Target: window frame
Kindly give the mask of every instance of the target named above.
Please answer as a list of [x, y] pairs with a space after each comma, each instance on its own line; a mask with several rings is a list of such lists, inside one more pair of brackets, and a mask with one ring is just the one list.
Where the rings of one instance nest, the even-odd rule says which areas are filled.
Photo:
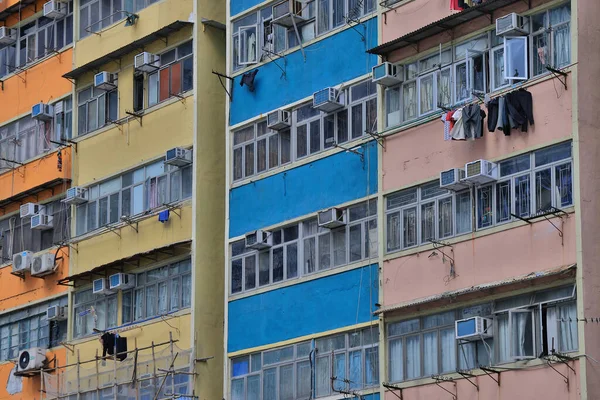
[[[160, 67], [150, 73], [146, 74], [144, 86], [147, 88], [147, 93], [143, 95], [145, 103], [142, 107], [149, 108], [166, 101], [172, 98], [193, 90], [193, 76], [194, 72], [192, 66], [192, 82], [191, 87], [184, 87], [184, 82], [185, 63], [193, 60], [194, 48], [192, 40], [187, 40], [159, 54], [161, 62]], [[169, 92], [166, 97], [161, 99], [161, 82], [162, 84], [161, 73], [168, 69], [168, 80]], [[173, 73], [173, 68], [179, 64], [179, 89], [172, 93]], [[163, 62], [162, 57], [172, 52], [174, 54], [173, 59], [167, 62]], [[181, 50], [186, 49], [187, 45], [191, 47], [191, 53], [186, 53]], [[156, 99], [151, 97], [154, 91], [156, 95]]]

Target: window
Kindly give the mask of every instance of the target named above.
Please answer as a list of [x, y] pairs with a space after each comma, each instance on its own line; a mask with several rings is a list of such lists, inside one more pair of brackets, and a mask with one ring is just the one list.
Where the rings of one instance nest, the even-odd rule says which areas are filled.
[[122, 10], [133, 12], [132, 8], [133, 4], [144, 3], [144, 0], [129, 1], [117, 0], [82, 0], [79, 5], [80, 9], [79, 34], [79, 39], [82, 39], [94, 32], [97, 32], [126, 17], [126, 13]]
[[[233, 21], [232, 32], [232, 62], [234, 71], [263, 60], [267, 60], [273, 57], [273, 53], [279, 53], [299, 45], [299, 40], [304, 43], [337, 28], [346, 25], [347, 21], [356, 20], [375, 11], [376, 4], [374, 0], [359, 1], [355, 0], [311, 0], [301, 3], [301, 7], [295, 11], [303, 20], [297, 22], [298, 33], [291, 27], [285, 27], [272, 22], [272, 5]], [[282, 6], [287, 8], [287, 0]]]
[[106, 91], [91, 86], [78, 92], [78, 135], [83, 135], [103, 127], [118, 119], [118, 94], [117, 89]]
[[117, 294], [105, 295], [94, 295], [91, 288], [74, 293], [74, 338], [83, 337], [94, 333], [93, 329], [106, 330], [117, 326]]
[[189, 41], [160, 55], [160, 69], [148, 75], [148, 105], [151, 106], [157, 103], [165, 100], [175, 95], [191, 90], [193, 87], [193, 69], [192, 42]]
[[528, 36], [510, 37], [496, 36], [495, 31], [435, 53], [417, 61], [403, 65], [404, 75], [402, 84], [385, 90], [386, 126], [390, 127], [416, 120], [439, 110], [439, 106], [448, 107], [461, 104], [472, 99], [475, 94], [485, 94], [528, 79], [548, 72], [546, 67], [562, 68], [570, 64], [570, 3], [528, 17], [533, 32]]
[[346, 208], [348, 224], [342, 227], [331, 229], [319, 227], [315, 217], [297, 224], [269, 231], [272, 238], [272, 245], [270, 249], [258, 251], [246, 248], [244, 240], [231, 243], [231, 294], [248, 291], [271, 284], [347, 264], [377, 256], [377, 240], [376, 199], [369, 202], [365, 202]]
[[57, 51], [72, 43], [73, 39], [73, 2], [61, 3], [66, 7], [67, 15], [63, 18], [59, 20], [54, 20], [43, 16], [32, 22], [17, 27], [17, 39], [16, 43], [9, 45], [0, 45], [0, 78], [13, 72], [19, 67], [21, 68]]
[[342, 91], [339, 98], [342, 103], [348, 103], [347, 107], [332, 113], [324, 113], [312, 107], [312, 103], [305, 104], [295, 109], [292, 113], [292, 128], [278, 131], [273, 131], [267, 128], [267, 122], [263, 120], [233, 132], [233, 180], [239, 180], [252, 176], [319, 152], [332, 148], [336, 144], [340, 144], [366, 136], [368, 131], [373, 132], [377, 130], [377, 110], [376, 85], [369, 80], [360, 83]]
[[[365, 329], [329, 337], [315, 339], [314, 349], [310, 341], [284, 347], [238, 357], [231, 360], [231, 400], [270, 399], [274, 400], [315, 398], [333, 395], [331, 391], [331, 378], [332, 364], [336, 379], [334, 383], [336, 390], [358, 390], [379, 385], [378, 368], [378, 341], [379, 333], [377, 325]], [[350, 383], [343, 382], [346, 378]], [[314, 388], [311, 381], [315, 382]]]
[[76, 215], [76, 234], [81, 235], [109, 224], [119, 223], [121, 216], [127, 216], [138, 215], [146, 211], [160, 207], [166, 204], [183, 200], [191, 197], [192, 187], [192, 165], [181, 168], [164, 164], [163, 159], [154, 163], [105, 181], [99, 184], [87, 187], [88, 202], [77, 206]]
[[476, 188], [476, 194], [477, 228], [479, 229], [514, 220], [514, 215], [523, 218], [534, 216], [538, 213], [549, 211], [552, 207], [559, 208], [567, 207], [573, 205], [573, 185], [572, 180], [571, 141], [563, 143], [503, 161], [498, 164], [500, 178], [496, 183]]
[[136, 287], [122, 293], [122, 307], [123, 323], [128, 323], [158, 316], [190, 307], [191, 303], [191, 259], [181, 261], [136, 274]]
[[72, 101], [71, 97], [69, 97], [53, 104], [55, 117], [54, 118], [54, 136], [58, 142], [59, 141], [73, 138], [72, 137]]
[[[485, 366], [551, 354], [553, 349], [560, 352], [568, 352], [577, 350], [577, 324], [573, 285], [541, 292], [502, 299], [492, 303], [486, 303], [462, 309], [387, 324], [389, 381], [398, 382]], [[479, 316], [492, 319], [492, 337], [473, 341], [457, 340], [455, 334], [455, 321], [474, 317]]]
[[397, 192], [386, 197], [387, 245], [388, 252], [409, 248], [422, 244], [427, 244], [432, 240], [438, 240], [469, 232], [471, 231], [471, 195], [469, 190], [455, 193], [440, 188], [438, 180], [427, 184]]
[[44, 204], [46, 208], [46, 213], [53, 216], [52, 228], [44, 230], [30, 229], [30, 219], [21, 219], [18, 214], [0, 220], [0, 264], [5, 263], [12, 262], [12, 255], [26, 250], [34, 252], [38, 252], [50, 248], [55, 244], [69, 239], [70, 235], [70, 223], [69, 219], [70, 213], [68, 206], [58, 201]]
[[48, 321], [46, 318], [46, 311], [48, 307], [57, 305], [66, 306], [67, 302], [67, 296], [51, 301], [24, 308], [8, 313], [3, 314], [0, 318], [0, 361], [7, 361], [17, 359], [20, 351], [34, 347], [40, 347], [45, 349], [57, 346], [60, 342], [65, 340], [67, 335], [67, 321]]

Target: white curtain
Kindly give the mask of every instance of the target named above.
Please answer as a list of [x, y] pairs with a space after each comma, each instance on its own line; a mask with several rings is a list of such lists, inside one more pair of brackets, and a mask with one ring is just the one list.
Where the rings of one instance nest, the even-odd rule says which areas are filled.
[[512, 312], [510, 315], [511, 320], [512, 350], [512, 356], [517, 357], [530, 357], [534, 355], [533, 337], [532, 314], [531, 310], [526, 312], [521, 311], [519, 312]]
[[472, 369], [476, 367], [476, 342], [469, 342], [467, 343], [460, 343], [458, 346], [459, 368], [462, 370], [468, 370]]
[[428, 76], [420, 79], [420, 113], [423, 114], [431, 111], [434, 109], [433, 98], [434, 100], [433, 89], [433, 74]]
[[390, 382], [398, 382], [402, 381], [404, 376], [403, 365], [403, 346], [402, 339], [400, 338], [398, 339], [394, 339], [389, 341], [389, 378]]
[[416, 336], [406, 337], [406, 379], [412, 379], [417, 378], [421, 376], [421, 370], [420, 347], [420, 336]]
[[264, 370], [263, 375], [263, 400], [277, 400], [277, 389], [276, 385], [277, 381], [277, 368], [272, 368], [270, 369]]
[[578, 348], [577, 312], [575, 303], [559, 307], [559, 324], [560, 346], [560, 351], [563, 352], [575, 350]]
[[437, 74], [438, 82], [437, 80], [438, 101], [441, 105], [448, 106], [452, 103], [451, 97], [452, 92], [451, 85], [451, 69], [446, 69]]
[[440, 331], [441, 353], [442, 358], [441, 363], [441, 373], [450, 372], [456, 370], [456, 349], [455, 330], [453, 328]]
[[437, 330], [432, 332], [426, 333], [423, 335], [424, 347], [424, 358], [423, 356], [424, 374], [425, 376], [429, 376], [434, 375], [438, 373], [438, 345]]
[[231, 387], [231, 399], [234, 400], [243, 400], [245, 399], [244, 392], [244, 379], [242, 378], [238, 379], [232, 380]]
[[330, 382], [331, 370], [330, 372], [329, 362], [330, 356], [325, 356], [317, 359], [316, 372], [316, 395], [318, 396], [329, 395]]
[[553, 31], [554, 37], [554, 65], [557, 67], [564, 67], [570, 63], [570, 54], [571, 50], [570, 41], [570, 25], [564, 25], [557, 28]]
[[294, 400], [294, 364], [279, 367], [279, 400]]
[[400, 216], [398, 212], [387, 215], [387, 251], [398, 249], [400, 248]]
[[415, 118], [417, 115], [417, 101], [416, 82], [412, 82], [404, 85], [403, 88], [403, 111], [404, 121], [406, 121]]
[[389, 127], [397, 125], [400, 123], [400, 87], [387, 89], [385, 98], [386, 100], [387, 126]]
[[466, 191], [457, 195], [456, 200], [457, 206], [456, 204], [457, 213], [456, 217], [457, 233], [463, 233], [471, 231], [472, 227], [471, 224], [471, 196], [470, 191]]

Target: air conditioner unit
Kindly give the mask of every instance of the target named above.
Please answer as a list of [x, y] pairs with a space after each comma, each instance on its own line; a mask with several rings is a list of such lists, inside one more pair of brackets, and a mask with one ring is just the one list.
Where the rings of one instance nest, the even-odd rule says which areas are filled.
[[493, 337], [492, 319], [477, 316], [469, 318], [455, 321], [455, 338], [468, 341], [475, 340], [479, 340]]
[[30, 271], [31, 266], [33, 257], [33, 253], [29, 251], [23, 251], [13, 255], [12, 272], [16, 274], [23, 274], [26, 272]]
[[301, 1], [295, 0], [287, 0], [277, 4], [272, 7], [272, 24], [279, 25], [285, 27], [290, 28], [294, 27], [294, 24], [302, 23], [305, 19], [302, 15], [302, 10], [305, 5]]
[[55, 256], [53, 252], [48, 252], [34, 257], [31, 266], [31, 275], [39, 277], [51, 274], [55, 272], [56, 268], [55, 260]]
[[45, 210], [45, 206], [36, 204], [34, 203], [27, 203], [20, 206], [20, 217], [23, 218], [27, 218], [44, 211]]
[[173, 165], [178, 167], [182, 167], [188, 165], [192, 163], [191, 156], [191, 151], [179, 147], [171, 149], [166, 152], [165, 159], [164, 163], [168, 165]]
[[136, 282], [134, 274], [119, 273], [109, 276], [109, 285], [110, 290], [125, 290], [134, 287]]
[[117, 87], [117, 79], [116, 74], [111, 73], [105, 71], [97, 73], [94, 77], [94, 87], [103, 90], [108, 91], [113, 89]]
[[52, 19], [57, 20], [61, 19], [65, 17], [67, 13], [67, 4], [60, 2], [57, 0], [51, 0], [43, 5], [43, 16]]
[[99, 278], [101, 279], [97, 279], [93, 280], [93, 294], [111, 294], [114, 292], [109, 289], [108, 282], [106, 278]]
[[458, 191], [465, 189], [469, 187], [469, 185], [462, 181], [465, 177], [465, 170], [458, 168], [454, 168], [440, 172], [440, 178], [439, 180], [440, 188], [449, 190]]
[[13, 29], [3, 26], [1, 27], [0, 28], [0, 45], [8, 45], [16, 43], [17, 33], [16, 29]]
[[267, 124], [268, 128], [275, 130], [280, 130], [288, 128], [291, 126], [291, 119], [289, 111], [281, 110], [277, 110], [272, 112], [267, 115]]
[[263, 230], [257, 230], [256, 232], [250, 233], [245, 236], [245, 245], [247, 248], [260, 250], [272, 247], [272, 238], [271, 233]]
[[402, 82], [403, 72], [403, 67], [394, 65], [388, 62], [384, 62], [384, 63], [377, 65], [372, 68], [372, 81], [376, 83], [386, 87], [393, 86]]
[[478, 160], [465, 164], [465, 175], [464, 181], [469, 182], [476, 185], [486, 184], [487, 183], [496, 181], [498, 176], [498, 171], [497, 164], [486, 160]]
[[31, 217], [30, 228], [33, 229], [42, 230], [51, 229], [53, 226], [53, 217], [44, 213], [35, 214]]
[[496, 19], [496, 36], [519, 36], [528, 34], [528, 30], [525, 25], [526, 25], [526, 17], [524, 17], [515, 13], [511, 13], [507, 15]]
[[329, 87], [316, 92], [313, 95], [313, 107], [322, 111], [328, 112], [332, 112], [344, 107], [344, 103], [339, 101], [339, 91], [333, 87]]
[[143, 52], [136, 55], [134, 59], [134, 66], [135, 70], [148, 73], [152, 72], [158, 69], [160, 65], [160, 56], [147, 52]]
[[37, 347], [24, 350], [20, 351], [18, 360], [17, 365], [17, 372], [24, 372], [36, 370], [43, 368], [46, 358], [44, 349]]
[[86, 195], [85, 197], [86, 189], [79, 187], [72, 187], [68, 189], [67, 188], [66, 197], [61, 201], [67, 204], [81, 204], [87, 202]]
[[37, 103], [32, 108], [31, 117], [38, 120], [47, 121], [53, 119], [53, 106], [43, 103]]
[[48, 307], [46, 313], [46, 317], [48, 321], [63, 321], [67, 319], [67, 307], [65, 306], [60, 306], [56, 305], [54, 306]]
[[332, 208], [325, 210], [318, 213], [318, 226], [331, 229], [347, 225], [346, 224], [346, 214], [345, 210], [337, 208]]

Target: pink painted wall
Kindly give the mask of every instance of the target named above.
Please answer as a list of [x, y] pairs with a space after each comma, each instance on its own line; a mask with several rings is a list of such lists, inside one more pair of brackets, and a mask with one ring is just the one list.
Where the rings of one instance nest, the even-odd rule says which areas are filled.
[[[569, 377], [569, 387], [560, 375], [547, 366], [536, 367], [519, 371], [507, 371], [501, 373], [500, 386], [488, 376], [484, 375], [472, 379], [479, 387], [479, 391], [465, 379], [457, 379], [455, 388], [453, 383], [441, 383], [442, 386], [457, 394], [457, 398], [461, 400], [571, 400], [580, 399], [579, 362], [574, 360], [570, 365], [575, 369], [576, 375], [567, 366], [555, 363], [555, 368]], [[452, 396], [434, 384], [425, 385], [403, 389], [403, 400], [450, 400]], [[385, 400], [397, 400], [394, 394], [386, 391]]]
[[[575, 219], [572, 213], [564, 222], [564, 247], [558, 233], [549, 222], [544, 220], [459, 243], [454, 245], [454, 254], [456, 277], [446, 283], [449, 272], [449, 262], [443, 263], [441, 256], [429, 257], [431, 250], [386, 261], [383, 265], [383, 295], [384, 305], [388, 306], [433, 295], [486, 283], [496, 282], [516, 276], [542, 271], [576, 263]], [[560, 226], [560, 219], [553, 219], [554, 223]]]
[[438, 178], [441, 170], [463, 166], [468, 162], [479, 159], [491, 159], [562, 139], [570, 139], [572, 130], [571, 124], [572, 112], [571, 92], [567, 91], [557, 82], [547, 80], [527, 89], [532, 93], [535, 126], [530, 126], [526, 134], [514, 129], [509, 137], [500, 132], [489, 133], [486, 126], [483, 138], [472, 141], [443, 141], [443, 125], [439, 119], [387, 137], [382, 159], [383, 165], [383, 190], [387, 191], [428, 179]]

